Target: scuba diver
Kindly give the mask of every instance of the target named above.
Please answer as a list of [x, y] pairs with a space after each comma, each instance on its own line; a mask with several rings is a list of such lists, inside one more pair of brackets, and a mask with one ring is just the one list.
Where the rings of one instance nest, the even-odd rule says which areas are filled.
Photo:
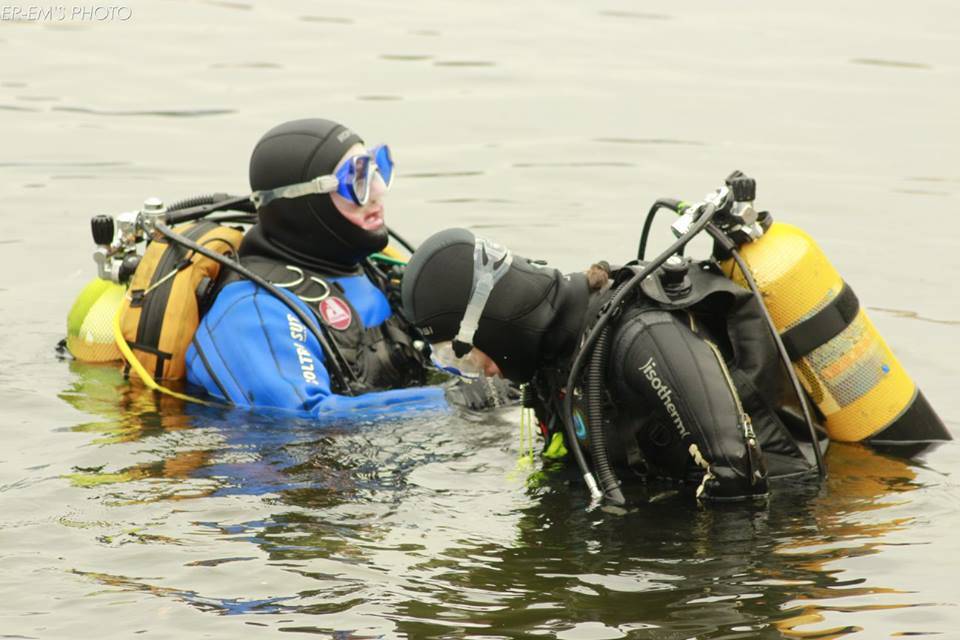
[[[406, 268], [401, 291], [406, 315], [430, 341], [452, 340], [458, 356], [481, 348], [510, 380], [524, 384], [524, 405], [534, 409], [544, 441], [544, 458], [559, 458], [572, 451], [594, 500], [623, 504], [622, 477], [663, 478], [691, 488], [698, 499], [743, 499], [766, 495], [773, 479], [824, 477], [822, 432], [834, 439], [880, 443], [951, 440], [950, 434], [867, 319], [852, 292], [805, 233], [753, 208], [755, 182], [737, 171], [701, 204], [659, 199], [647, 217], [637, 258], [618, 268], [601, 262], [586, 273], [564, 274], [463, 229], [449, 229], [434, 234], [420, 246]], [[643, 260], [653, 215], [664, 207], [681, 215], [672, 227], [678, 239], [654, 260]], [[687, 243], [702, 231], [714, 237], [713, 254], [704, 261], [682, 255]]]
[[384, 197], [394, 178], [394, 162], [387, 144], [367, 149], [356, 132], [330, 120], [310, 119], [284, 123], [268, 131], [255, 146], [250, 162], [250, 182], [259, 222], [247, 231], [238, 251], [241, 265], [284, 290], [323, 325], [332, 354], [349, 373], [347, 389], [337, 389], [329, 371], [331, 356], [287, 306], [251, 281], [235, 274], [228, 276], [210, 310], [201, 321], [186, 356], [188, 381], [204, 388], [209, 395], [240, 405], [290, 409], [315, 416], [355, 410], [399, 409], [406, 405], [445, 407], [448, 399], [475, 408], [505, 402], [506, 385], [499, 383], [460, 385], [452, 389], [424, 386], [431, 365], [426, 344], [395, 309], [400, 295], [386, 273], [367, 257], [386, 249], [390, 237], [384, 219]]
[[[455, 379], [442, 386], [425, 386], [436, 379], [428, 345], [398, 311], [402, 261], [388, 244], [392, 237], [413, 252], [384, 222], [384, 198], [396, 172], [389, 146], [366, 147], [355, 131], [325, 119], [302, 119], [275, 126], [258, 141], [250, 158], [249, 178], [253, 193], [248, 196], [201, 196], [169, 205], [150, 198], [141, 211], [92, 219], [99, 276], [81, 294], [70, 313], [65, 345], [76, 358], [89, 362], [125, 359], [148, 386], [191, 401], [197, 398], [158, 385], [157, 380], [182, 380], [202, 389], [209, 398], [236, 406], [287, 410], [302, 416], [333, 418], [417, 409], [446, 409], [451, 404], [473, 410], [509, 404], [518, 394], [501, 378]], [[113, 332], [101, 318], [115, 316]], [[237, 222], [252, 225], [249, 229], [229, 225]]]

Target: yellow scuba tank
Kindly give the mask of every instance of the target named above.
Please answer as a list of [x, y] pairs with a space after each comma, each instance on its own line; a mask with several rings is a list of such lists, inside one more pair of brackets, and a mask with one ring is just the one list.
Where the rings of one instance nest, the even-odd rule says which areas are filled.
[[90, 281], [81, 291], [67, 315], [67, 328], [66, 347], [74, 358], [80, 361], [93, 363], [119, 361], [122, 356], [114, 340], [113, 327], [113, 319], [123, 299], [126, 289], [124, 285], [97, 277]]
[[[949, 433], [871, 322], [854, 293], [810, 236], [797, 227], [775, 221], [759, 238], [741, 245], [739, 252], [753, 276], [805, 390], [823, 414], [829, 437], [839, 441], [950, 439]], [[727, 275], [743, 286], [748, 286], [733, 259], [728, 259], [721, 265]]]

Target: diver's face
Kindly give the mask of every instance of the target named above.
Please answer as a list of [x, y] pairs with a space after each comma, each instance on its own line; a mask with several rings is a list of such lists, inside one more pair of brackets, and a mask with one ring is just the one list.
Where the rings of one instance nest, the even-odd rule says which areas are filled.
[[[370, 194], [369, 199], [365, 205], [358, 205], [335, 192], [330, 195], [337, 210], [348, 220], [357, 226], [369, 231], [380, 229], [384, 224], [384, 209], [383, 200], [386, 193], [386, 186], [379, 172], [375, 172], [370, 185]], [[369, 153], [362, 144], [358, 143], [350, 147], [339, 161], [333, 173], [354, 156]]]

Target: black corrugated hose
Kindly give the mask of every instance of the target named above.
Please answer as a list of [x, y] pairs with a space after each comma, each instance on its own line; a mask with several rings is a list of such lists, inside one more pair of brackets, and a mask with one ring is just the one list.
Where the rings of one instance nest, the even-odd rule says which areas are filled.
[[195, 196], [177, 201], [167, 207], [167, 211], [174, 211], [191, 207], [216, 203], [219, 199], [223, 199], [226, 194], [205, 194], [203, 195]]
[[167, 207], [167, 211], [170, 212], [202, 206], [223, 203], [227, 201], [231, 201], [229, 209], [251, 213], [256, 213], [256, 210], [252, 202], [246, 196], [235, 196], [224, 193], [214, 193], [195, 196], [177, 201]]
[[601, 332], [592, 351], [586, 379], [586, 399], [588, 426], [590, 438], [590, 453], [595, 466], [600, 486], [606, 498], [616, 505], [624, 505], [626, 501], [620, 488], [620, 482], [609, 461], [604, 425], [603, 410], [610, 332], [610, 327], [606, 325]]

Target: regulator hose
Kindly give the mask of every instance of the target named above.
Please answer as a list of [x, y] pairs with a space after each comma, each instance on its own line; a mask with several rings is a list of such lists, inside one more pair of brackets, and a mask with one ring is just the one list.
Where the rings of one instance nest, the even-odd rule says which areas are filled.
[[154, 224], [154, 229], [169, 240], [208, 258], [237, 273], [262, 287], [286, 305], [310, 331], [316, 337], [322, 348], [328, 362], [326, 362], [345, 395], [354, 395], [354, 389], [349, 382], [358, 383], [355, 373], [337, 348], [330, 342], [320, 326], [292, 300], [282, 293], [279, 288], [235, 261], [231, 260], [184, 236], [175, 232], [164, 223], [158, 220]]
[[[177, 201], [167, 207], [167, 211], [175, 211], [201, 205], [212, 204], [218, 200], [217, 195], [222, 196], [226, 194], [206, 194], [204, 195], [194, 196]], [[222, 197], [218, 199], [224, 199]]]
[[248, 213], [255, 213], [256, 211], [248, 196], [235, 196], [224, 193], [213, 193], [200, 195], [187, 198], [177, 201], [167, 207], [168, 212], [178, 211], [206, 205], [212, 205], [230, 201], [232, 202], [231, 209]]
[[662, 198], [656, 200], [647, 214], [641, 234], [637, 254], [637, 259], [642, 261], [645, 256], [646, 248], [654, 219], [659, 209], [666, 208], [677, 213], [682, 213], [683, 209], [687, 206], [684, 202], [676, 199]]
[[173, 225], [204, 218], [213, 213], [224, 211], [237, 211], [254, 215], [256, 211], [248, 196], [235, 196], [221, 193], [198, 196], [176, 202], [167, 208], [166, 222]]
[[602, 329], [591, 354], [586, 383], [586, 398], [588, 426], [590, 438], [590, 453], [596, 469], [599, 482], [605, 497], [615, 504], [624, 505], [626, 501], [620, 488], [620, 482], [609, 461], [603, 413], [603, 403], [605, 391], [606, 369], [609, 351], [610, 327], [606, 326]]
[[411, 254], [415, 253], [415, 248], [413, 244], [409, 242], [401, 236], [391, 227], [387, 227], [388, 233], [402, 246]]

